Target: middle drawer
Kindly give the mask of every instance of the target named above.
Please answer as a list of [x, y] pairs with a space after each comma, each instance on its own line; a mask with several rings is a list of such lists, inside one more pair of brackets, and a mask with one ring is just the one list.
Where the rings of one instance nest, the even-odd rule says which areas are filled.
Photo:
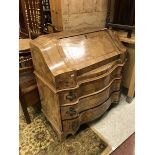
[[117, 79], [115, 80], [107, 87], [102, 90], [99, 91], [89, 95], [89, 96], [82, 98], [73, 103], [62, 105], [61, 106], [61, 114], [62, 120], [75, 118], [76, 117], [83, 111], [84, 111], [99, 105], [100, 104], [104, 102], [109, 98], [112, 93], [120, 90], [121, 79]]

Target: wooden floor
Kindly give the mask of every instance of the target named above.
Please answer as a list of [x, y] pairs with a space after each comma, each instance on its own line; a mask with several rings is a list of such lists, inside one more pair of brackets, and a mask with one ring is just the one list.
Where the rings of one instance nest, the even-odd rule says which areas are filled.
[[112, 155], [135, 155], [135, 133], [133, 133], [129, 138], [118, 147], [115, 151], [110, 154]]

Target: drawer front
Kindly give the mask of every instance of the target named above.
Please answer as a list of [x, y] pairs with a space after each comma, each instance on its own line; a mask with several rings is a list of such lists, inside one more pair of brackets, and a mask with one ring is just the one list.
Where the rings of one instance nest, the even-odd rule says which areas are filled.
[[56, 78], [56, 89], [60, 90], [68, 88], [76, 87], [76, 72], [75, 71], [71, 71], [66, 73], [65, 73], [62, 75], [58, 75]]
[[85, 111], [81, 112], [76, 118], [72, 119], [64, 120], [62, 121], [63, 127], [63, 131], [65, 134], [66, 137], [69, 134], [75, 134], [79, 128], [81, 124], [82, 124], [95, 120], [97, 118], [98, 118], [108, 109], [112, 102], [117, 102], [119, 101], [120, 93], [118, 92], [114, 92], [116, 93], [113, 93], [107, 101], [103, 102], [99, 105], [95, 107]]
[[60, 92], [59, 93], [59, 97], [60, 105], [76, 102], [78, 102], [76, 101], [80, 99], [78, 98], [81, 98], [90, 94], [101, 90], [105, 87], [111, 82], [115, 79], [121, 79], [121, 73], [122, 67], [119, 67], [115, 69], [112, 73], [107, 75], [107, 76], [100, 77], [96, 77], [95, 79], [82, 83], [79, 84], [79, 87], [78, 87], [74, 89], [64, 91]]
[[90, 96], [79, 99], [78, 101], [73, 104], [63, 105], [61, 107], [61, 116], [62, 120], [75, 118], [75, 117], [79, 116], [80, 113], [89, 109], [97, 106], [106, 101], [113, 93], [118, 91], [120, 90], [120, 86], [121, 80], [114, 80], [114, 81], [110, 86], [105, 89], [101, 90], [103, 91], [96, 92], [94, 95], [94, 93], [91, 95]]
[[96, 69], [92, 69], [92, 70], [85, 73], [77, 77], [78, 82], [79, 81], [86, 80], [100, 76], [102, 76], [104, 74], [109, 74], [114, 70], [119, 67], [125, 66], [124, 65], [125, 62], [121, 63], [123, 62], [119, 59], [116, 60], [111, 62], [99, 67], [99, 65]]

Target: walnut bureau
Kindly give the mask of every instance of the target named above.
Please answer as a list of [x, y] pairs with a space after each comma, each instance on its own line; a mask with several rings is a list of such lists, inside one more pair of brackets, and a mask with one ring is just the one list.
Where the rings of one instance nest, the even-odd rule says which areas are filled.
[[67, 135], [76, 133], [81, 124], [91, 121], [99, 117], [109, 108], [112, 103], [118, 103], [120, 97], [121, 71], [126, 59], [126, 50], [125, 48], [118, 39], [118, 37], [109, 30], [104, 29], [93, 31], [88, 30], [84, 32], [77, 31], [71, 32], [63, 32], [41, 36], [34, 40], [32, 40], [30, 44], [32, 53], [32, 57], [34, 65], [34, 73], [36, 77], [42, 106], [42, 111], [55, 130], [60, 140], [65, 139]]

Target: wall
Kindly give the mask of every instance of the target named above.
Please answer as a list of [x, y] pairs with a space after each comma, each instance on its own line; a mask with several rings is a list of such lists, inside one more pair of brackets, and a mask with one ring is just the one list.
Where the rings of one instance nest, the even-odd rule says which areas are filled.
[[61, 0], [62, 14], [62, 16], [63, 30], [67, 30], [85, 28], [100, 28], [105, 26], [106, 15], [107, 11], [107, 0]]

